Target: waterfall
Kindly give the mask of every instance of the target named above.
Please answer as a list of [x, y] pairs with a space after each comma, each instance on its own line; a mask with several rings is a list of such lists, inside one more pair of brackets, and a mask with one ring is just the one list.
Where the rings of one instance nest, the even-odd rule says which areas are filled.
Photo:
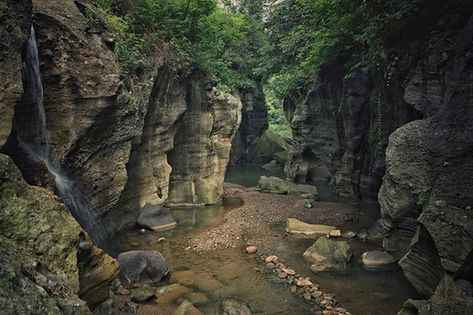
[[17, 123], [17, 134], [18, 144], [28, 156], [27, 158], [35, 163], [42, 162], [55, 179], [56, 192], [65, 204], [67, 205], [75, 219], [79, 222], [83, 229], [88, 232], [93, 241], [97, 244], [105, 240], [106, 236], [106, 232], [103, 228], [100, 219], [96, 213], [90, 206], [88, 202], [89, 198], [81, 192], [75, 180], [69, 176], [67, 170], [62, 166], [54, 165], [49, 158], [50, 142], [47, 127], [46, 113], [44, 107], [43, 86], [40, 69], [40, 61], [37, 41], [34, 27], [32, 26], [25, 57], [23, 65], [23, 80], [25, 89], [24, 104], [18, 108]]
[[[29, 130], [20, 127], [17, 131], [19, 140], [21, 145], [26, 148], [27, 152], [31, 154], [33, 158], [39, 158], [42, 160], [47, 160], [49, 145], [49, 141], [46, 128], [46, 116], [44, 108], [43, 91], [43, 87], [40, 69], [40, 64], [37, 41], [34, 27], [32, 25], [23, 67], [24, 78], [25, 94], [26, 103], [30, 103], [32, 106], [23, 106], [20, 110], [20, 118], [22, 126], [30, 126]], [[33, 129], [34, 132], [29, 131]]]

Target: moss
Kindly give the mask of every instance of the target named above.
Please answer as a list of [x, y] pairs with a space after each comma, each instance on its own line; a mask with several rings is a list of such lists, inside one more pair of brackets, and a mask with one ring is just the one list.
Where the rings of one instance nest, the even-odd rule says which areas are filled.
[[418, 206], [422, 206], [423, 205], [427, 202], [430, 195], [431, 194], [427, 191], [423, 190], [416, 194], [416, 203]]

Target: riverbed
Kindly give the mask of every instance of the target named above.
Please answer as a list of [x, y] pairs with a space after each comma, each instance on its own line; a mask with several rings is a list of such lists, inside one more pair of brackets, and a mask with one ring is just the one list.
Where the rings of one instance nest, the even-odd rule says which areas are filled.
[[[349, 241], [354, 253], [354, 259], [347, 274], [323, 273], [316, 274], [309, 270], [310, 264], [302, 258], [302, 253], [315, 241], [310, 239], [300, 239], [289, 236], [285, 233], [284, 222], [287, 217], [297, 217], [304, 221], [313, 223], [334, 224], [344, 230], [358, 231], [363, 228], [367, 228], [378, 218], [374, 209], [361, 209], [353, 204], [340, 202], [323, 183], [317, 183], [322, 200], [314, 204], [314, 209], [297, 208], [295, 197], [245, 191], [244, 187], [236, 185], [226, 185], [226, 190], [235, 190], [244, 202], [243, 206], [234, 203], [210, 207], [177, 209], [172, 210], [178, 223], [175, 229], [158, 232], [141, 232], [133, 228], [124, 231], [114, 244], [119, 244], [116, 249], [117, 253], [130, 250], [157, 250], [163, 253], [171, 267], [171, 274], [186, 271], [190, 272], [197, 281], [190, 286], [193, 292], [203, 293], [209, 300], [196, 306], [206, 314], [213, 314], [224, 299], [232, 298], [249, 305], [254, 314], [313, 314], [312, 305], [290, 291], [290, 286], [276, 277], [261, 262], [261, 256], [276, 255], [286, 264], [303, 276], [309, 277], [320, 286], [323, 292], [334, 294], [342, 307], [346, 308], [351, 314], [396, 314], [406, 299], [416, 294], [399, 269], [387, 271], [374, 272], [362, 269], [359, 259], [364, 251], [381, 248], [380, 241], [364, 241], [353, 239]], [[249, 186], [255, 185], [260, 175], [279, 175], [249, 165], [243, 176], [241, 167], [232, 175], [232, 169], [227, 174], [226, 180]], [[248, 255], [244, 250], [247, 245], [258, 246], [258, 254]], [[203, 284], [209, 281], [215, 285], [210, 287]], [[166, 282], [177, 282], [172, 276]]]

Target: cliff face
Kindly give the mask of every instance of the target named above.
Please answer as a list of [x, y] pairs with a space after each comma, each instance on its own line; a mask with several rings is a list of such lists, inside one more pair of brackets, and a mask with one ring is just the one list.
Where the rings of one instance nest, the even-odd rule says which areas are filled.
[[[45, 181], [48, 166], [56, 177], [56, 188], [70, 208], [87, 209], [86, 213], [76, 214], [80, 222], [87, 216], [91, 222], [81, 222], [88, 230], [102, 217], [121, 209], [136, 212], [147, 203], [199, 205], [218, 203], [221, 199], [224, 172], [229, 158], [230, 144], [241, 120], [241, 102], [229, 94], [217, 94], [210, 79], [196, 73], [183, 75], [172, 71], [156, 56], [130, 87], [123, 87], [120, 67], [113, 53], [114, 37], [100, 11], [89, 1], [69, 1], [33, 0], [33, 24], [37, 36], [44, 100], [46, 139], [42, 145], [46, 148], [46, 162], [36, 164], [26, 161], [18, 138], [33, 138], [37, 130], [28, 119], [33, 103], [27, 98], [17, 97], [15, 118], [10, 121], [10, 116], [1, 116], [7, 123], [3, 127], [14, 121], [14, 130], [4, 151], [12, 156], [26, 175], [30, 169], [45, 176], [26, 176], [30, 183], [46, 186], [51, 185], [51, 179]], [[14, 77], [9, 84], [21, 87], [21, 67], [17, 67]], [[16, 98], [10, 97], [11, 105], [2, 107], [11, 108]], [[32, 87], [24, 86], [25, 91]]]
[[[285, 106], [287, 116], [292, 120], [294, 143], [285, 169], [288, 176], [299, 183], [315, 178], [329, 178], [331, 187], [339, 194], [359, 198], [378, 198], [385, 232], [384, 247], [395, 253], [406, 276], [420, 294], [430, 297], [445, 275], [465, 280], [465, 271], [470, 269], [473, 246], [473, 220], [471, 188], [473, 171], [472, 164], [472, 122], [473, 116], [472, 57], [473, 20], [468, 16], [472, 5], [464, 3], [461, 9], [455, 8], [455, 12], [441, 11], [442, 4], [434, 4], [420, 13], [415, 19], [404, 21], [401, 33], [410, 35], [394, 39], [391, 51], [393, 58], [386, 75], [358, 67], [352, 68], [350, 59], [341, 57], [323, 68], [315, 84], [307, 94], [297, 100], [287, 100]], [[445, 16], [449, 16], [449, 23], [445, 23]]]
[[214, 90], [210, 81], [200, 75], [178, 76], [165, 69], [158, 76], [150, 98], [142, 135], [140, 141], [134, 145], [128, 169], [129, 179], [121, 203], [127, 207], [138, 205], [142, 207], [147, 203], [153, 204], [186, 205], [200, 205], [220, 203], [223, 190], [223, 180], [229, 157], [231, 142], [241, 120], [241, 103], [239, 99], [227, 94], [220, 94]]
[[0, 84], [0, 150], [6, 142], [11, 132], [16, 104], [20, 101], [23, 94], [22, 73], [22, 54], [30, 32], [31, 2], [27, 1], [17, 1], [13, 2], [4, 0], [0, 1], [0, 19], [2, 22], [2, 27], [0, 30], [1, 43], [0, 56], [0, 74], [3, 79]]
[[243, 91], [240, 93], [243, 107], [241, 124], [232, 144], [230, 163], [235, 164], [249, 162], [259, 162], [250, 152], [252, 147], [268, 128], [268, 111], [262, 89], [259, 85], [255, 91]]
[[415, 110], [411, 109], [402, 99], [400, 91], [396, 88], [388, 91], [379, 89], [373, 84], [374, 78], [363, 68], [347, 71], [347, 60], [339, 60], [324, 68], [312, 89], [303, 97], [285, 102], [286, 114], [293, 128], [293, 143], [285, 169], [287, 176], [296, 182], [305, 182], [314, 179], [325, 179], [330, 181], [330, 185], [338, 194], [356, 199], [363, 198], [375, 199], [384, 173], [384, 150], [387, 144], [388, 135], [401, 125], [417, 117]]
[[[456, 44], [451, 44], [451, 38], [443, 43], [443, 49], [430, 51], [430, 58], [421, 61], [417, 66], [406, 88], [405, 99], [413, 106], [424, 113], [425, 119], [412, 122], [401, 128], [391, 135], [387, 152], [387, 170], [379, 196], [382, 213], [382, 221], [386, 231], [384, 246], [392, 250], [397, 250], [398, 255], [405, 255], [400, 263], [411, 281], [425, 295], [432, 294], [440, 280], [443, 272], [455, 273], [467, 262], [467, 258], [473, 249], [473, 221], [471, 184], [473, 171], [473, 143], [471, 137], [473, 131], [471, 121], [473, 117], [473, 68], [472, 64], [473, 18], [470, 19], [456, 38]], [[425, 273], [426, 268], [430, 270], [440, 270], [436, 273]], [[408, 244], [416, 232], [414, 242]], [[436, 261], [436, 268], [429, 267]]]

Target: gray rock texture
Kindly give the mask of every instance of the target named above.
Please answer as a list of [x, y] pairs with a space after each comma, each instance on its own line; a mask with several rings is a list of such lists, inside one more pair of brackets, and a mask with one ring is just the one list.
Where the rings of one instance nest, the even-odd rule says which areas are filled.
[[77, 249], [79, 242], [80, 227], [70, 214], [65, 206], [57, 200], [56, 196], [41, 188], [30, 186], [24, 181], [19, 171], [11, 159], [4, 155], [0, 154], [0, 293], [0, 304], [4, 314], [63, 314], [68, 313], [85, 314], [89, 313], [86, 303], [78, 298], [79, 282], [77, 260]]
[[16, 104], [20, 101], [23, 95], [22, 68], [22, 55], [25, 44], [29, 37], [31, 26], [30, 18], [32, 9], [31, 1], [24, 0], [12, 1], [2, 0], [0, 3], [0, 21], [2, 21], [2, 26], [0, 29], [1, 46], [0, 53], [0, 75], [2, 79], [0, 83], [0, 150], [6, 142], [11, 132], [13, 123], [13, 118]]
[[120, 265], [120, 270], [119, 277], [123, 285], [127, 287], [132, 287], [136, 285], [148, 283], [148, 282], [155, 283], [159, 282], [161, 279], [169, 273], [169, 267], [165, 259], [162, 254], [156, 251], [130, 251], [119, 254], [117, 259]]
[[320, 237], [314, 244], [305, 251], [303, 255], [305, 259], [312, 263], [311, 270], [315, 272], [324, 272], [328, 271], [343, 272], [348, 269], [348, 265], [352, 257], [352, 251], [347, 241], [337, 241], [324, 237]]
[[[13, 108], [23, 109], [32, 107], [31, 101], [24, 98], [21, 77], [21, 53], [29, 34], [29, 26], [24, 20], [31, 19], [36, 30], [44, 95], [44, 104], [48, 140], [47, 157], [49, 164], [73, 185], [75, 196], [80, 196], [80, 202], [74, 201], [63, 193], [61, 197], [77, 215], [77, 208], [88, 208], [94, 222], [103, 221], [109, 230], [122, 223], [117, 217], [117, 213], [128, 213], [135, 216], [145, 204], [194, 205], [216, 204], [222, 200], [223, 181], [233, 139], [241, 120], [241, 103], [238, 97], [216, 91], [212, 80], [199, 73], [182, 74], [171, 70], [164, 58], [166, 47], [146, 62], [140, 77], [132, 78], [134, 84], [125, 84], [121, 69], [112, 50], [114, 34], [108, 26], [103, 14], [91, 1], [72, 1], [33, 0], [33, 10], [29, 13], [27, 4], [2, 4], [2, 14], [11, 18], [4, 20], [16, 31], [3, 34], [11, 43], [9, 54], [18, 59], [8, 59], [9, 67], [1, 67], [7, 79], [0, 103], [1, 120], [0, 147], [10, 134], [11, 124], [14, 127], [5, 150], [21, 168], [30, 183], [52, 188], [54, 181], [44, 163], [32, 163], [21, 150], [17, 137], [18, 129], [25, 137], [33, 138], [37, 130], [27, 119], [28, 111], [18, 110], [13, 119]], [[82, 224], [89, 229], [94, 224]], [[89, 231], [91, 236], [97, 234]]]
[[230, 163], [233, 164], [248, 162], [262, 162], [252, 152], [256, 142], [264, 133], [268, 127], [268, 111], [263, 93], [262, 88], [258, 83], [253, 90], [241, 91], [240, 96], [242, 103], [242, 118], [240, 127], [233, 141], [230, 158]]
[[[382, 214], [382, 223], [386, 231], [384, 245], [387, 249], [396, 251], [397, 256], [405, 255], [401, 261], [401, 267], [419, 292], [429, 297], [434, 291], [442, 277], [444, 271], [455, 274], [466, 261], [469, 254], [473, 249], [473, 217], [472, 206], [473, 196], [470, 189], [473, 170], [472, 140], [473, 128], [471, 122], [473, 115], [472, 105], [473, 97], [472, 81], [473, 69], [471, 63], [473, 36], [473, 19], [471, 19], [457, 36], [457, 43], [450, 46], [450, 56], [445, 59], [442, 67], [438, 66], [439, 51], [433, 51], [431, 58], [421, 61], [407, 87], [406, 97], [413, 106], [424, 112], [425, 119], [412, 122], [399, 129], [391, 135], [386, 154], [387, 170], [379, 196]], [[418, 69], [431, 69], [426, 75]]]

